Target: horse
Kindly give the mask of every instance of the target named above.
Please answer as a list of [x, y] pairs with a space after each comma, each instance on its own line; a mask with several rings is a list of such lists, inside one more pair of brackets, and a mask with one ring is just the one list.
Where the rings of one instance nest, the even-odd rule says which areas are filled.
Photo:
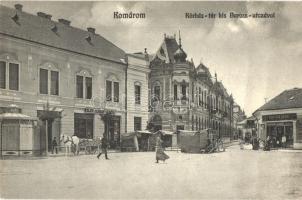
[[75, 135], [74, 134], [71, 138], [73, 150], [74, 155], [79, 155], [79, 147], [80, 139]]
[[63, 148], [64, 146], [65, 152], [65, 156], [69, 155], [72, 151], [72, 144], [73, 144], [71, 136], [65, 135], [63, 135], [65, 134], [61, 135], [60, 140], [60, 144]]
[[60, 137], [60, 146], [64, 147], [65, 151], [65, 154], [66, 156], [70, 154], [72, 146], [72, 140], [71, 136], [66, 135], [62, 134]]

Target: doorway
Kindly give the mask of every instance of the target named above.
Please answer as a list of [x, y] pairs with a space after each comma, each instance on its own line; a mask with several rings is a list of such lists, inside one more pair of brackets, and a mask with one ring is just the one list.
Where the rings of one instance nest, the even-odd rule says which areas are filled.
[[108, 129], [107, 137], [109, 144], [109, 148], [111, 149], [115, 149], [120, 146], [120, 116], [114, 116], [110, 122], [109, 120]]

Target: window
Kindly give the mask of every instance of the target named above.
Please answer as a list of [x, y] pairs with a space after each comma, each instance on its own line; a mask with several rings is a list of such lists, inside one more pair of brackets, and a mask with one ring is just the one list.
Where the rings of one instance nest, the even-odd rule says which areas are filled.
[[201, 92], [202, 94], [201, 89], [201, 88], [199, 86], [199, 104], [197, 105], [201, 106], [202, 105]]
[[9, 63], [9, 89], [12, 90], [19, 90], [19, 65], [14, 63]]
[[[112, 96], [114, 101], [115, 102], [119, 102], [119, 82], [114, 82], [107, 80], [106, 83], [106, 100], [108, 101], [112, 101]], [[112, 93], [112, 82], [113, 84], [113, 96]]]
[[82, 75], [77, 75], [76, 78], [76, 97], [79, 98], [91, 99], [92, 97], [92, 77], [80, 76]]
[[177, 96], [178, 91], [177, 90], [177, 85], [175, 83], [174, 88], [174, 100], [177, 100], [178, 97]]
[[114, 102], [119, 102], [119, 82], [114, 82]]
[[182, 100], [186, 100], [186, 85], [182, 85]]
[[93, 138], [93, 121], [94, 115], [92, 114], [83, 114], [75, 113], [74, 116], [74, 129], [75, 135], [79, 137], [80, 138]]
[[[58, 71], [54, 71], [41, 68], [40, 67], [39, 82], [39, 88], [40, 94], [44, 94], [59, 95], [59, 73]], [[50, 84], [50, 89], [49, 87]]]
[[192, 82], [192, 102], [194, 102], [194, 84]]
[[140, 117], [134, 117], [134, 131], [138, 131], [141, 130], [142, 126], [142, 124], [141, 121], [142, 123], [142, 118]]
[[19, 64], [13, 63], [8, 63], [4, 61], [0, 61], [0, 88], [2, 89], [17, 90], [15, 91], [19, 90]]
[[86, 99], [91, 99], [92, 97], [92, 78], [90, 77], [85, 77], [86, 89]]
[[59, 72], [55, 71], [51, 71], [51, 95], [59, 95]]
[[2, 61], [0, 61], [0, 87], [1, 89], [5, 89], [6, 87], [6, 62]]
[[135, 104], [141, 104], [141, 86], [137, 85], [135, 85]]
[[154, 92], [155, 100], [160, 100], [160, 86], [155, 86], [154, 88]]
[[48, 94], [48, 70], [44, 69], [41, 68], [40, 71], [40, 94]]
[[77, 98], [83, 98], [83, 92], [84, 94], [83, 87], [83, 76], [78, 76], [77, 74], [76, 79], [76, 94]]
[[107, 79], [106, 84], [106, 99], [107, 101], [111, 101], [112, 99], [112, 81], [108, 81]]

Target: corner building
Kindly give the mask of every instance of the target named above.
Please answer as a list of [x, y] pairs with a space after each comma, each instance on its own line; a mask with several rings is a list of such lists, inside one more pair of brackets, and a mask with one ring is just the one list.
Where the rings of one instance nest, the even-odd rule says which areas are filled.
[[181, 45], [181, 38], [179, 38], [179, 43], [177, 43], [176, 38], [165, 35], [163, 42], [160, 47], [155, 56], [150, 63], [150, 78], [149, 82], [150, 102], [150, 120], [156, 129], [166, 130], [175, 132], [179, 130], [200, 130], [210, 128], [217, 130], [220, 136], [229, 140], [232, 136], [232, 120], [233, 100], [232, 95], [229, 95], [221, 82], [217, 81], [217, 74], [213, 78], [208, 68], [201, 63], [196, 68], [193, 62], [186, 60], [187, 56]]

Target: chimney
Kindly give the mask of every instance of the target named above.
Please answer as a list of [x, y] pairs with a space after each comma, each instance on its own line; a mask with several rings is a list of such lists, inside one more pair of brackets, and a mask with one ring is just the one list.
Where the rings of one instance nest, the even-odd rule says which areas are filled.
[[37, 12], [37, 16], [41, 17], [46, 18], [47, 14], [42, 12]]
[[16, 10], [21, 11], [22, 11], [23, 5], [21, 4], [16, 4], [14, 5]]
[[62, 19], [58, 19], [59, 22], [65, 25], [69, 26], [71, 22], [71, 21], [64, 19], [60, 18]]
[[87, 29], [88, 32], [95, 34], [95, 28], [89, 27]]
[[46, 14], [46, 16], [45, 17], [50, 20], [51, 20], [52, 16], [53, 15]]

